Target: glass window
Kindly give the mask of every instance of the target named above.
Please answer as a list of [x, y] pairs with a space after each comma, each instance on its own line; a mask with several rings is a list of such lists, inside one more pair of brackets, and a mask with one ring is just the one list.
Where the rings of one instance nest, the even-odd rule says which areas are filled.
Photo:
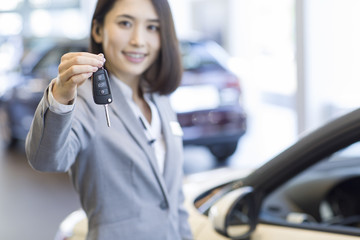
[[48, 11], [44, 10], [36, 10], [31, 13], [30, 18], [30, 24], [32, 32], [35, 37], [44, 37], [50, 35], [53, 25], [53, 20], [54, 18]]
[[39, 9], [32, 12], [30, 18], [30, 22], [32, 31], [32, 35], [36, 37], [54, 37], [74, 39], [82, 39], [88, 36], [89, 32], [89, 27], [83, 27], [88, 25], [86, 21], [86, 16], [78, 9], [54, 10], [50, 11], [43, 9]]
[[46, 6], [50, 4], [50, 0], [29, 0], [30, 4], [34, 6], [35, 7], [42, 7]]
[[6, 11], [15, 10], [18, 6], [19, 4], [23, 2], [23, 0], [0, 0], [0, 11]]
[[6, 36], [11, 35], [17, 35], [21, 33], [23, 26], [23, 20], [21, 15], [17, 13], [1, 13], [0, 16], [0, 35]]
[[28, 0], [31, 5], [35, 8], [43, 8], [47, 7], [56, 8], [61, 8], [63, 7], [70, 8], [79, 6], [79, 0], [40, 0]]

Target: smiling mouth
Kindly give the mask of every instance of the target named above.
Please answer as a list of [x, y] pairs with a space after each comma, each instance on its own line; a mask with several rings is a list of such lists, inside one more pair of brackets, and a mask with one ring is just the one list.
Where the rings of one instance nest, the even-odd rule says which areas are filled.
[[124, 54], [128, 57], [135, 59], [142, 59], [146, 57], [146, 54], [138, 53], [128, 53], [124, 52]]
[[142, 63], [145, 59], [148, 54], [132, 52], [123, 52], [124, 55], [128, 62], [136, 64]]

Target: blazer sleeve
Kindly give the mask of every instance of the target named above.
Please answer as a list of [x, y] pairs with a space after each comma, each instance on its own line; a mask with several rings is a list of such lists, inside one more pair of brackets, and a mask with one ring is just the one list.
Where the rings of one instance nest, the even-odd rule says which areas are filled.
[[[78, 121], [74, 121], [76, 108], [71, 112], [63, 114], [59, 114], [52, 112], [49, 108], [50, 105], [47, 97], [48, 95], [48, 90], [47, 88], [35, 112], [31, 127], [27, 136], [25, 144], [26, 155], [30, 164], [35, 170], [49, 172], [64, 172], [68, 171], [74, 162], [78, 153], [86, 142], [84, 139], [88, 139], [84, 125]], [[84, 104], [84, 101], [78, 98], [77, 105]]]

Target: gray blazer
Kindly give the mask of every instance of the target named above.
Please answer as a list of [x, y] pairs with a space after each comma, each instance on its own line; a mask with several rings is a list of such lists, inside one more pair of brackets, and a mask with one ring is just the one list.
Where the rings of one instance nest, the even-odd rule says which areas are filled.
[[55, 172], [69, 172], [76, 190], [79, 194], [81, 203], [89, 219], [89, 230], [87, 239], [108, 240], [118, 239], [127, 240], [166, 240], [193, 239], [187, 220], [187, 214], [183, 206], [184, 197], [182, 190], [183, 164], [182, 139], [172, 128], [173, 122], [177, 122], [176, 115], [173, 111], [166, 96], [153, 95], [153, 101], [159, 110], [166, 147], [166, 152], [164, 173], [160, 175], [153, 149], [149, 144], [141, 124], [128, 105], [121, 90], [116, 84], [112, 84], [113, 102], [109, 107], [111, 127], [107, 127], [103, 106], [94, 104], [92, 97], [91, 81], [86, 81], [78, 90], [78, 95], [75, 108], [72, 112], [65, 114], [57, 114], [49, 110], [49, 103], [47, 99], [47, 90], [37, 108], [32, 125], [26, 140], [26, 152], [30, 165], [38, 171]]

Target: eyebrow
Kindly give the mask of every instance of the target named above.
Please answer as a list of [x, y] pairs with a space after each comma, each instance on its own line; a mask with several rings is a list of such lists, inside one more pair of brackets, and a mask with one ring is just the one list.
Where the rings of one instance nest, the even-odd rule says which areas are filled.
[[[127, 18], [133, 20], [135, 20], [135, 17], [127, 14], [120, 14], [122, 15], [118, 15], [117, 18]], [[158, 23], [161, 21], [158, 19], [147, 19], [148, 22], [153, 22]]]

